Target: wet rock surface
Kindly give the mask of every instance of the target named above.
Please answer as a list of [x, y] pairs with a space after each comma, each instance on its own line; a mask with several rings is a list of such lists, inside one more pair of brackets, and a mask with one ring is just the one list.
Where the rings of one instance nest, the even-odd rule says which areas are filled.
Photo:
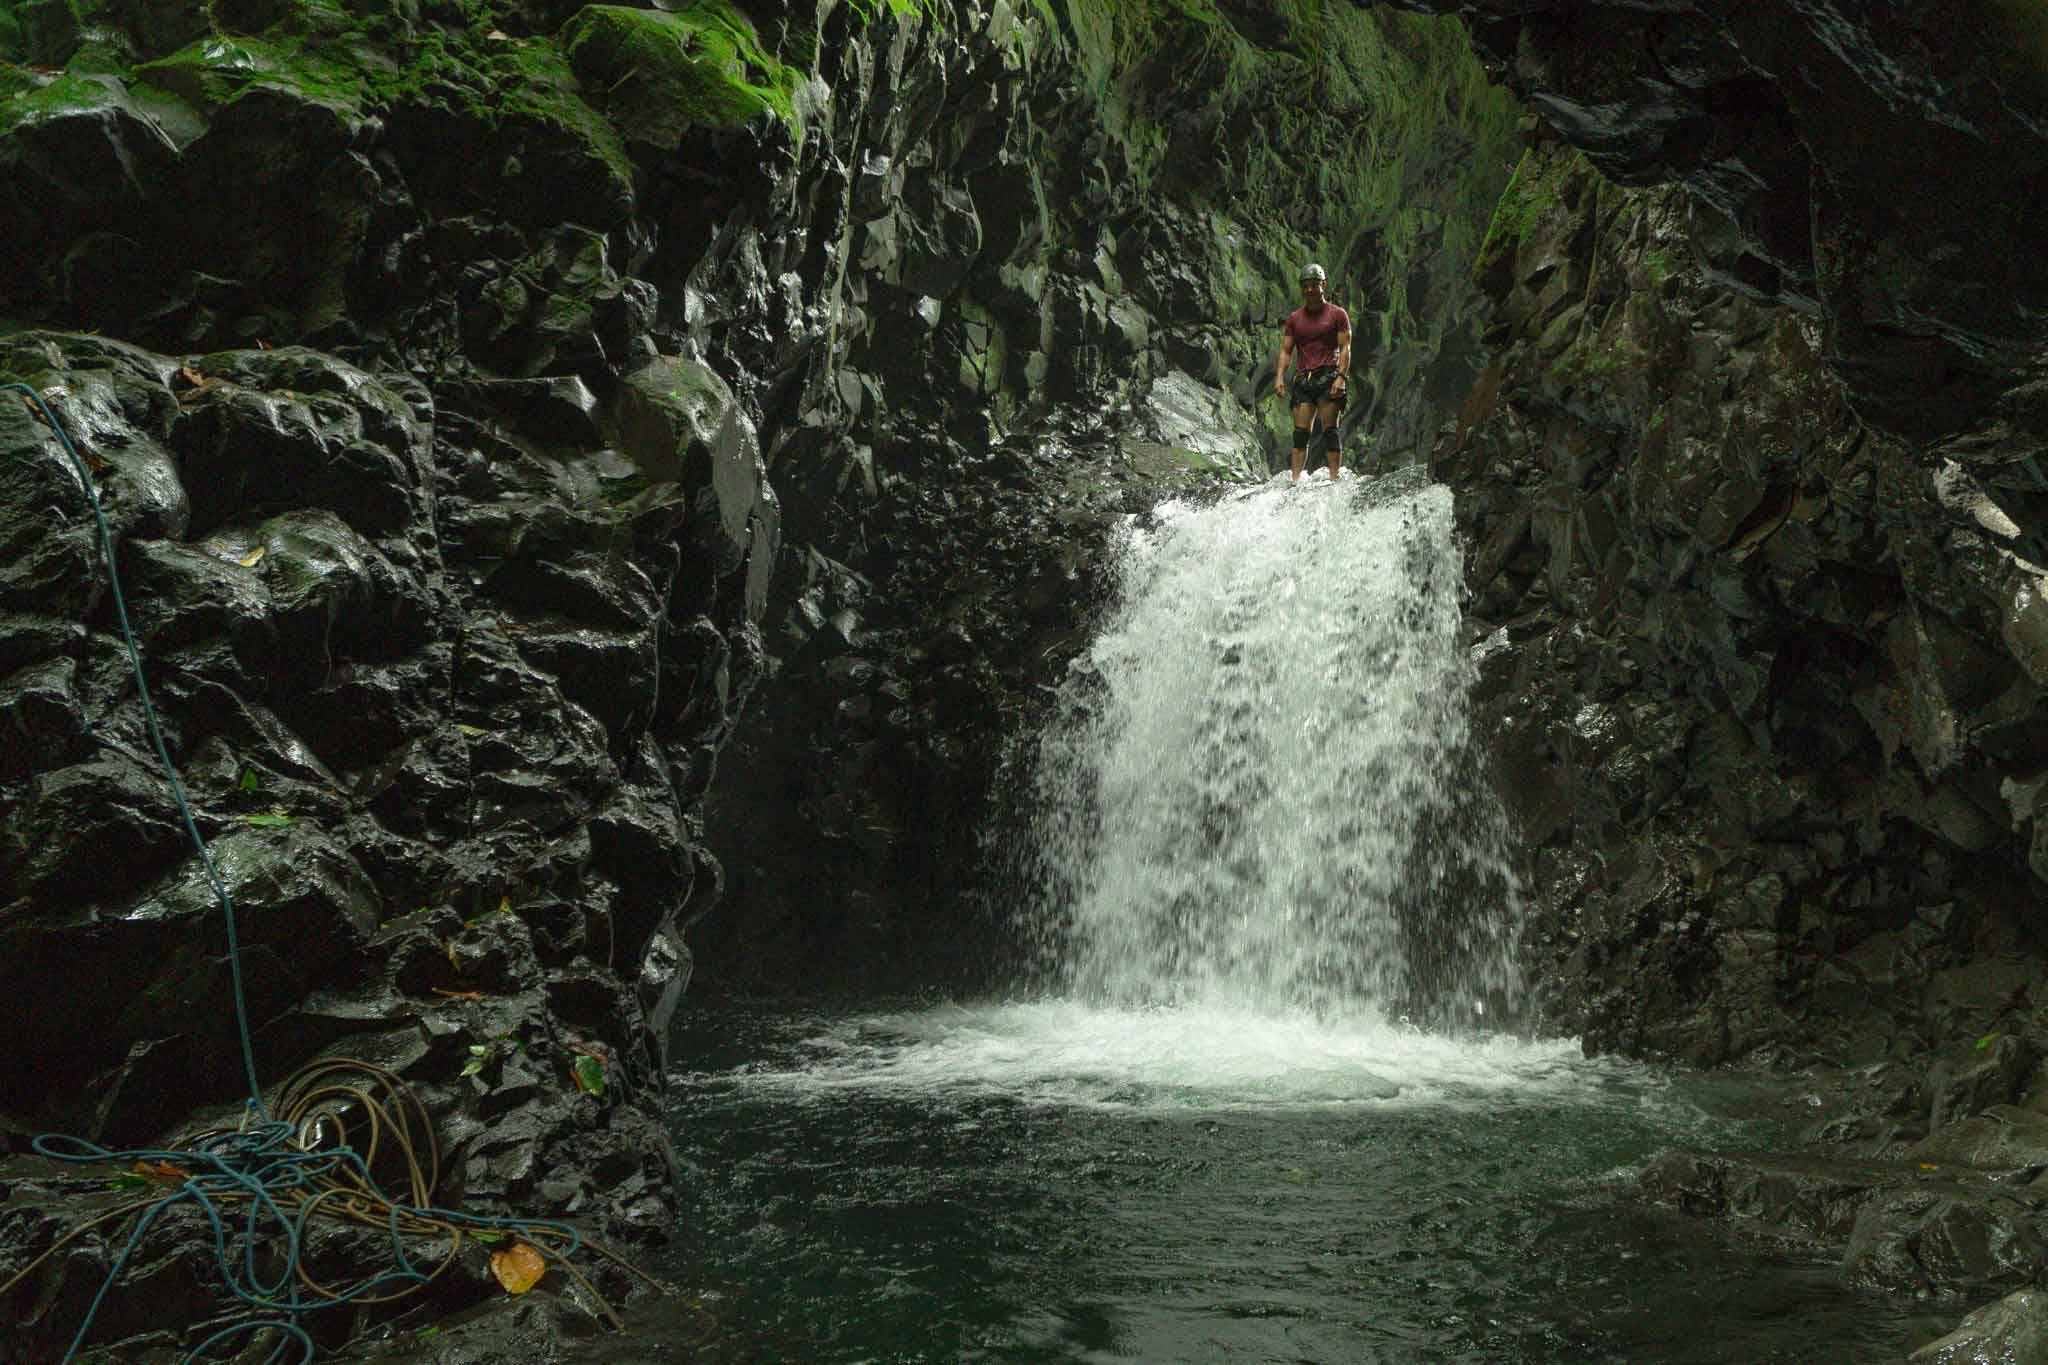
[[1497, 302], [1493, 360], [1437, 443], [1431, 469], [1454, 487], [1467, 536], [1477, 710], [1501, 793], [1523, 835], [1534, 902], [1524, 945], [1545, 1025], [1580, 1034], [1587, 1047], [1711, 1066], [1738, 1062], [1852, 1077], [1792, 1158], [1677, 1158], [1644, 1177], [1653, 1197], [1841, 1250], [1850, 1278], [1891, 1291], [1979, 1297], [2036, 1283], [2041, 1272], [2032, 1144], [2044, 1091], [2033, 776], [2048, 758], [2026, 623], [2043, 559], [2028, 508], [1994, 472], [1878, 424], [1846, 383], [1827, 319], [1732, 286], [1715, 271], [1687, 188], [1621, 188], [1556, 135], [1539, 127], [1478, 265]]
[[[255, 1056], [266, 1086], [322, 1055], [359, 1057], [395, 1071], [423, 1098], [440, 1138], [441, 1202], [473, 1210], [571, 1216], [615, 1239], [660, 1236], [672, 1215], [668, 1143], [645, 1100], [661, 1086], [666, 1013], [689, 970], [678, 923], [707, 855], [689, 830], [679, 784], [694, 761], [679, 718], [730, 715], [747, 682], [694, 686], [751, 634], [745, 551], [774, 529], [757, 462], [716, 479], [729, 498], [752, 476], [735, 518], [718, 507], [689, 434], [677, 432], [660, 475], [636, 480], [626, 455], [523, 435], [504, 421], [439, 413], [430, 388], [290, 347], [172, 359], [89, 337], [31, 331], [0, 339], [0, 366], [48, 394], [94, 474], [159, 722], [236, 919]], [[83, 493], [53, 432], [15, 401], [0, 407], [0, 468], [28, 486], [7, 505], [7, 534], [25, 584], [8, 600], [14, 767], [0, 793], [0, 981], [16, 1010], [1, 1083], [10, 1143], [33, 1131], [63, 1131], [115, 1148], [165, 1142], [200, 1103], [233, 1101], [243, 1082], [221, 910], [156, 764]], [[7, 1299], [25, 1359], [60, 1354], [116, 1247], [86, 1242]], [[133, 1273], [158, 1328], [169, 1276], [197, 1322], [224, 1311], [197, 1236]], [[1, 1216], [11, 1263], [47, 1244], [72, 1189], [27, 1181]], [[96, 1325], [96, 1340], [120, 1340], [145, 1326], [115, 1313]], [[320, 1338], [331, 1345], [370, 1318], [341, 1312]], [[457, 1307], [459, 1276], [437, 1280], [436, 1307]], [[728, 393], [719, 421], [740, 424]]]
[[[663, 1235], [675, 1173], [653, 1114], [668, 1024], [702, 950], [725, 988], [942, 983], [989, 972], [999, 924], [961, 913], [1009, 734], [1079, 642], [1106, 527], [1162, 495], [1265, 470], [1285, 427], [1266, 390], [1298, 262], [1325, 260], [1362, 333], [1349, 454], [1408, 452], [1477, 364], [1477, 294], [1465, 267], [1507, 167], [1508, 110], [1454, 30], [1338, 7], [1247, 34], [1216, 15], [990, 3], [648, 7], [543, 3], [0, 5], [0, 375], [48, 393], [92, 467], [165, 740], [237, 912], [257, 1066], [270, 1084], [307, 1060], [346, 1054], [391, 1069], [422, 1096], [444, 1154], [439, 1200], [468, 1209], [564, 1216], [623, 1241]], [[243, 1089], [219, 908], [155, 763], [83, 491], [52, 433], [11, 397], [0, 408], [0, 965], [20, 1022], [0, 1069], [0, 1134], [61, 1130], [113, 1145], [174, 1140], [219, 1119]], [[323, 1347], [370, 1330], [413, 1358], [492, 1359], [561, 1347], [591, 1324], [536, 1295], [506, 1310], [472, 1244], [412, 1318], [337, 1311], [316, 1332]], [[171, 1213], [92, 1334], [136, 1359], [198, 1341], [230, 1312], [189, 1208]], [[120, 1247], [96, 1232], [5, 1295], [0, 1314], [29, 1358], [60, 1352]], [[0, 1277], [49, 1246], [100, 1185], [9, 1169]], [[1318, 115], [1265, 130], [1240, 163], [1220, 149], [1297, 71], [1302, 39], [1340, 39]], [[1270, 171], [1306, 156], [1347, 163], [1318, 196], [1274, 196]], [[374, 1249], [322, 1234], [319, 1273], [339, 1275]], [[479, 1305], [438, 1344], [408, 1332]]]
[[1538, 113], [1616, 183], [1681, 185], [1702, 263], [1717, 283], [1750, 299], [1783, 303], [1821, 321], [1821, 350], [1855, 412], [1918, 449], [1997, 470], [2032, 457], [2048, 432], [2038, 369], [2048, 271], [2030, 245], [2048, 151], [2048, 77], [2041, 62], [2041, 16], [2032, 5], [1870, 5], [1814, 0], [1770, 7], [1716, 0], [1656, 5], [1578, 0], [1398, 0], [1405, 9], [1467, 15], [1476, 42]]
[[[1267, 367], [1301, 258], [1328, 263], [1360, 334], [1346, 455], [1380, 464], [1432, 450], [1469, 533], [1474, 642], [1499, 785], [1528, 842], [1541, 1023], [1632, 1054], [1850, 1071], [1801, 1158], [1674, 1157], [1644, 1179], [1650, 1196], [1844, 1247], [1849, 1273], [1875, 1286], [1992, 1295], [2030, 1283], [2047, 1030], [2039, 1005], [2048, 621], [2038, 358], [2048, 279], [2032, 241], [2044, 132], [2038, 22], [2027, 6], [1409, 1], [1300, 15], [1147, 10], [1137, 39], [1111, 5], [703, 5], [74, 3], [0, 6], [0, 372], [50, 390], [93, 466], [169, 746], [246, 921], [248, 994], [267, 1072], [333, 1051], [377, 1059], [420, 1089], [449, 1148], [449, 1198], [576, 1216], [625, 1237], [665, 1224], [668, 1160], [648, 1102], [696, 943], [721, 989], [855, 990], [974, 981], [1000, 960], [1000, 917], [958, 911], [1004, 786], [1003, 745], [1083, 636], [1105, 527], [1163, 494], [1258, 468], [1285, 447]], [[159, 1138], [239, 1089], [218, 919], [152, 758], [80, 483], [49, 432], [12, 399], [0, 404], [0, 984], [18, 1004], [18, 1045], [0, 1056], [5, 1134], [59, 1127], [112, 1142]], [[61, 1340], [109, 1260], [100, 1240], [0, 1303], [35, 1352]], [[109, 1318], [105, 1335], [188, 1331], [220, 1307], [189, 1255], [145, 1267], [152, 1317]], [[52, 1237], [70, 1188], [9, 1175], [0, 1272]], [[1391, 10], [1464, 13], [1474, 42], [1532, 109], [1536, 147], [1509, 180], [1507, 116], [1456, 32]], [[537, 1300], [483, 1312], [468, 1360], [580, 1331]], [[2022, 1351], [2039, 1308], [2021, 1289], [1929, 1351]], [[1313, 118], [1280, 99], [1303, 49], [1330, 56]], [[608, 1089], [586, 1094], [569, 1068], [594, 1053]], [[489, 1290], [472, 1263], [438, 1308]], [[1474, 212], [1508, 185], [1485, 244]]]
[[[985, 883], [986, 840], [1015, 784], [1005, 747], [1047, 703], [1101, 598], [1099, 554], [1113, 523], [1161, 498], [1265, 474], [1285, 453], [1290, 422], [1270, 393], [1279, 322], [1299, 302], [1293, 279], [1302, 259], [1328, 261], [1357, 331], [1356, 395], [1342, 437], [1351, 464], [1406, 460], [1477, 369], [1478, 291], [1468, 275], [1485, 211], [1508, 173], [1511, 121], [1449, 32], [1385, 12], [1321, 11], [1265, 51], [1225, 24], [1180, 10], [1124, 14], [1078, 6], [1050, 33], [1018, 7], [993, 6], [980, 30], [928, 26], [819, 58], [831, 98], [814, 109], [798, 154], [773, 166], [764, 209], [726, 223], [689, 279], [704, 316], [691, 333], [761, 406], [760, 441], [779, 500], [786, 548], [763, 629], [769, 672], [708, 793], [707, 837], [725, 870], [728, 907], [693, 930], [707, 988], [815, 993], [958, 989], [1009, 975], [1004, 907], [957, 908]], [[1290, 40], [1332, 53], [1320, 113], [1292, 107]], [[1325, 193], [1298, 193], [1292, 166], [1319, 155], [1333, 164]], [[1232, 155], [1218, 152], [1232, 128], [1250, 129]], [[1359, 135], [1387, 118], [1382, 145]]]

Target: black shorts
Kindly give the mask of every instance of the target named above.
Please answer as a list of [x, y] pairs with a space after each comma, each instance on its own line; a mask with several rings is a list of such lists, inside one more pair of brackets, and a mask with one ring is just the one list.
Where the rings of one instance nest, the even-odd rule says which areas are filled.
[[1346, 392], [1332, 394], [1330, 390], [1339, 373], [1337, 366], [1331, 365], [1312, 371], [1296, 373], [1291, 382], [1289, 392], [1290, 407], [1305, 404], [1316, 406], [1333, 402], [1341, 412], [1345, 402]]

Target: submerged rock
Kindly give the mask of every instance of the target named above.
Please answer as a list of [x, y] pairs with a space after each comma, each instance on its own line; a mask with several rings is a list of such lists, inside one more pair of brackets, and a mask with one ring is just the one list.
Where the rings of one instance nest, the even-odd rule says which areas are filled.
[[1914, 1352], [1909, 1358], [1910, 1365], [2012, 1365], [2048, 1358], [2048, 1298], [2039, 1290], [2022, 1290], [1973, 1312], [1952, 1333]]

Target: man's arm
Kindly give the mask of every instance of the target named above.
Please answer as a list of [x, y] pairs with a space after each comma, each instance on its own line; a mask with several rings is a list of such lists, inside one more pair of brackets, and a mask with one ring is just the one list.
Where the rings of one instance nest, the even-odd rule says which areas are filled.
[[1351, 333], [1348, 326], [1339, 330], [1337, 337], [1336, 375], [1332, 387], [1332, 392], [1342, 392], [1346, 383], [1351, 359]]
[[1274, 392], [1284, 397], [1286, 392], [1285, 374], [1294, 348], [1294, 339], [1290, 330], [1283, 324], [1281, 344], [1275, 367]]

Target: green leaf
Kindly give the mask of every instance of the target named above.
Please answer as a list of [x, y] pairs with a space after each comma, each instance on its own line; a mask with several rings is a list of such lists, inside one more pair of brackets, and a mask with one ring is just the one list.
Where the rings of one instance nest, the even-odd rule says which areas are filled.
[[488, 1244], [502, 1242], [506, 1234], [501, 1232], [473, 1229], [468, 1233], [471, 1237], [480, 1242]]
[[483, 1044], [478, 1045], [471, 1045], [468, 1050], [474, 1056], [484, 1056], [488, 1054], [490, 1046]]
[[149, 1182], [140, 1176], [128, 1172], [112, 1176], [108, 1182], [109, 1189], [121, 1191], [145, 1189], [150, 1187]]
[[438, 1334], [441, 1330], [438, 1325], [432, 1325], [418, 1329], [416, 1335], [419, 1337], [430, 1337]]
[[605, 1090], [604, 1068], [594, 1057], [579, 1054], [572, 1065], [572, 1070], [574, 1077], [581, 1088], [592, 1095], [601, 1095]]
[[1991, 1046], [2001, 1034], [1995, 1032], [1985, 1035], [1978, 1039], [1975, 1045], [1977, 1050], [1984, 1050]]
[[456, 728], [461, 733], [468, 736], [474, 737], [488, 735], [489, 731], [483, 728], [466, 724], [458, 724]]
[[278, 813], [274, 814], [256, 814], [242, 816], [245, 823], [253, 827], [278, 827], [289, 826], [294, 822], [293, 817], [287, 814]]
[[251, 767], [245, 767], [239, 783], [240, 791], [254, 793], [260, 791], [260, 783], [255, 770]]
[[476, 1057], [471, 1059], [459, 1073], [459, 1079], [477, 1075], [481, 1072], [485, 1063], [485, 1059], [481, 1057]]

